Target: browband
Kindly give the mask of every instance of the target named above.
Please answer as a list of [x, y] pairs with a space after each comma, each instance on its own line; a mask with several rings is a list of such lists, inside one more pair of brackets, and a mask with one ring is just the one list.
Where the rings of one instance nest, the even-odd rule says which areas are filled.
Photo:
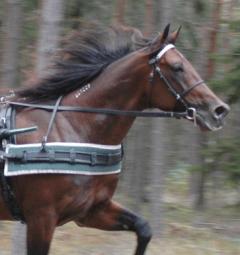
[[169, 44], [165, 46], [157, 55], [155, 59], [158, 60], [160, 60], [163, 55], [169, 50], [173, 48], [174, 48], [176, 47], [172, 44]]

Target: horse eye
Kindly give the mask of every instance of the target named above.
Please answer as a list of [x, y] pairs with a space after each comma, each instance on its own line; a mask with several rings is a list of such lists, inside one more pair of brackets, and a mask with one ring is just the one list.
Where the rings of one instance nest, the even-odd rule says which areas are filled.
[[178, 63], [171, 66], [171, 67], [174, 72], [183, 72], [184, 70], [182, 63]]

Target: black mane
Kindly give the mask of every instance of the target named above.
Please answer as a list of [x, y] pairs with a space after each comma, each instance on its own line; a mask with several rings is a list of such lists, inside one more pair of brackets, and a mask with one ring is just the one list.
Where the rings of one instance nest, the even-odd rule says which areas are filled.
[[33, 87], [20, 90], [16, 93], [18, 97], [25, 98], [29, 101], [34, 101], [55, 99], [62, 95], [65, 95], [85, 85], [93, 80], [110, 64], [135, 50], [148, 44], [148, 40], [143, 37], [140, 31], [134, 28], [122, 27], [112, 27], [105, 29], [94, 26], [94, 28], [82, 29], [80, 33], [76, 33], [69, 37], [63, 48], [59, 53], [53, 67], [53, 73], [47, 77], [42, 79]]

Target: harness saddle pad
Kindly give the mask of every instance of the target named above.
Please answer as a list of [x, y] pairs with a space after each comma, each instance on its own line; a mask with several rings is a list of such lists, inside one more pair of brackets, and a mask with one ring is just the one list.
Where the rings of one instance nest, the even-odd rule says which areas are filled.
[[4, 171], [4, 176], [12, 176], [34, 174], [72, 174], [95, 175], [115, 174], [121, 171], [122, 150], [121, 145], [104, 145], [81, 143], [48, 143], [45, 145], [43, 150], [42, 144], [38, 143], [39, 144], [26, 144], [22, 145], [8, 144], [5, 151], [5, 157], [6, 161]]

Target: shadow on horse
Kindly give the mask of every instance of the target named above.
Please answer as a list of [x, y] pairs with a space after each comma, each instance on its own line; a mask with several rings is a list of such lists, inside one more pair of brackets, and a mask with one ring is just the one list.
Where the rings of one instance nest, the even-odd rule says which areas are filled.
[[[180, 29], [170, 34], [168, 25], [161, 34], [153, 39], [144, 38], [137, 30], [124, 28], [94, 29], [89, 29], [73, 36], [66, 42], [54, 66], [54, 72], [48, 76], [39, 80], [34, 86], [14, 91], [1, 97], [1, 107], [11, 107], [15, 112], [15, 128], [19, 129], [37, 125], [38, 131], [25, 134], [17, 134], [15, 143], [19, 145], [40, 143], [43, 147], [49, 143], [79, 143], [109, 146], [119, 146], [131, 127], [136, 116], [141, 116], [145, 109], [158, 108], [167, 116], [181, 117], [192, 121], [203, 130], [216, 130], [222, 127], [223, 120], [229, 111], [229, 107], [216, 96], [208, 87], [185, 57], [176, 49], [175, 45]], [[112, 197], [117, 185], [119, 173], [85, 174], [58, 174], [27, 174], [16, 176], [6, 177], [20, 212], [21, 218], [27, 225], [27, 255], [47, 255], [49, 250], [55, 228], [73, 220], [79, 226], [95, 228], [112, 231], [131, 231], [136, 233], [137, 239], [137, 245], [135, 255], [143, 255], [151, 238], [151, 230], [147, 221], [113, 201]], [[15, 220], [8, 207], [1, 194], [0, 199], [0, 220]], [[3, 171], [5, 160], [1, 161], [1, 171]]]

